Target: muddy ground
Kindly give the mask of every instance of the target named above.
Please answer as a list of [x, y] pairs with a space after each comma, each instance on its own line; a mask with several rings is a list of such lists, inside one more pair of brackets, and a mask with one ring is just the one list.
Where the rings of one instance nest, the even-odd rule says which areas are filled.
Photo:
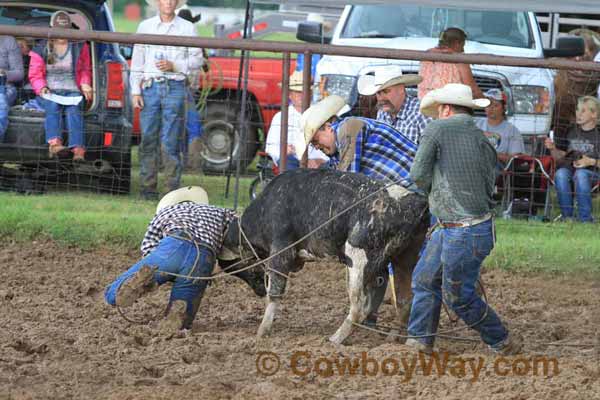
[[[83, 251], [46, 242], [25, 245], [6, 242], [0, 250], [0, 336], [0, 399], [161, 399], [165, 398], [242, 399], [370, 398], [451, 399], [600, 399], [600, 338], [598, 331], [600, 311], [600, 282], [586, 277], [507, 273], [499, 270], [484, 271], [488, 295], [499, 314], [524, 336], [526, 344], [524, 358], [497, 359], [478, 342], [439, 340], [440, 360], [449, 355], [449, 367], [442, 375], [434, 366], [428, 375], [423, 368], [431, 360], [419, 358], [414, 352], [379, 335], [364, 331], [356, 332], [346, 346], [336, 347], [326, 341], [346, 316], [345, 270], [336, 264], [310, 264], [293, 279], [270, 338], [257, 343], [254, 336], [263, 312], [263, 302], [239, 281], [230, 278], [209, 287], [191, 336], [173, 337], [157, 331], [155, 323], [140, 326], [130, 324], [103, 302], [103, 288], [119, 273], [136, 260], [137, 254], [104, 249]], [[163, 288], [127, 314], [130, 319], [150, 317], [165, 306], [169, 288]], [[394, 310], [389, 302], [382, 306], [380, 322], [391, 324]], [[589, 344], [598, 342], [597, 347], [551, 346], [546, 343]], [[455, 328], [443, 315], [442, 330]], [[457, 335], [463, 338], [475, 338], [473, 332], [461, 331]], [[276, 362], [266, 351], [279, 357], [279, 370]], [[546, 372], [540, 357], [546, 357]], [[260, 367], [270, 377], [257, 372]], [[478, 376], [473, 372], [482, 365]], [[410, 364], [417, 366], [411, 374]]]

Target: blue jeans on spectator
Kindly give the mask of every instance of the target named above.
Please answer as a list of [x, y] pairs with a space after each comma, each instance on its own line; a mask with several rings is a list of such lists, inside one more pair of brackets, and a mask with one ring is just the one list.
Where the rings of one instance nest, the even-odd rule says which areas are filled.
[[559, 168], [555, 175], [555, 185], [559, 204], [563, 218], [573, 218], [574, 214], [574, 208], [573, 199], [576, 197], [578, 213], [577, 211], [579, 221], [584, 222], [593, 222], [592, 209], [592, 198], [591, 191], [593, 186], [600, 178], [600, 173], [585, 169], [575, 169], [574, 171], [570, 168]]
[[[46, 99], [42, 99], [42, 103], [45, 110], [45, 132], [46, 142], [56, 138], [63, 140], [63, 110], [64, 112], [69, 135], [68, 147], [85, 147], [84, 132], [83, 105], [83, 100], [77, 105], [68, 106], [62, 105]], [[76, 91], [71, 91], [57, 90], [51, 92], [58, 95], [71, 97], [82, 96], [80, 92]]]
[[442, 300], [468, 325], [479, 332], [483, 341], [493, 347], [502, 345], [508, 336], [508, 332], [493, 309], [477, 295], [475, 286], [479, 277], [481, 264], [493, 247], [493, 224], [491, 220], [469, 227], [448, 228], [438, 229], [433, 232], [428, 242], [424, 253], [416, 265], [412, 278], [413, 299], [407, 334], [415, 336], [427, 336], [416, 339], [427, 345], [433, 345], [438, 327]]
[[141, 184], [143, 193], [157, 193], [159, 160], [160, 156], [161, 140], [167, 159], [163, 160], [167, 181], [168, 191], [179, 188], [182, 168], [181, 152], [182, 148], [184, 109], [186, 96], [185, 81], [167, 80], [163, 82], [155, 82], [149, 87], [142, 90], [144, 106], [140, 113], [141, 139], [139, 147]]
[[4, 141], [5, 134], [8, 127], [8, 119], [10, 108], [14, 103], [16, 99], [17, 94], [15, 86], [9, 85], [0, 85], [0, 143]]
[[135, 264], [122, 274], [112, 283], [105, 288], [105, 301], [112, 306], [116, 305], [117, 292], [123, 283], [137, 272], [144, 265], [159, 267], [154, 275], [154, 281], [160, 285], [169, 282], [174, 282], [170, 296], [169, 304], [177, 300], [182, 300], [186, 302], [186, 328], [190, 328], [199, 306], [200, 300], [208, 284], [207, 280], [192, 281], [190, 279], [161, 274], [162, 271], [195, 277], [205, 277], [211, 275], [214, 267], [215, 256], [212, 250], [201, 245], [197, 246], [200, 254], [196, 266], [195, 263], [198, 252], [194, 243], [184, 239], [186, 235], [182, 233], [180, 239], [177, 233], [162, 239], [154, 250]]

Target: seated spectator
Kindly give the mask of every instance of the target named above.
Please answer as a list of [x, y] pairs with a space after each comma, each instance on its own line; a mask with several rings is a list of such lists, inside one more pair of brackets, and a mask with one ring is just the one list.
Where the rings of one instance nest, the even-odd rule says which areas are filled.
[[15, 38], [8, 36], [0, 36], [0, 142], [4, 142], [4, 136], [8, 127], [8, 116], [10, 108], [15, 102], [17, 95], [15, 84], [22, 81], [24, 76], [23, 69], [23, 62], [19, 48]]
[[[418, 85], [418, 96], [420, 100], [431, 90], [442, 88], [449, 83], [460, 83], [470, 86], [475, 99], [484, 97], [473, 76], [471, 68], [469, 64], [463, 64], [439, 62], [427, 61], [422, 61], [420, 67], [419, 75], [423, 78], [422, 82]], [[451, 54], [456, 53], [464, 53], [464, 47], [467, 37], [466, 33], [458, 28], [448, 28], [441, 33], [439, 40], [438, 46], [429, 50], [431, 52]]]
[[[29, 66], [30, 62], [30, 54], [29, 54], [32, 49], [32, 41], [27, 38], [21, 37], [16, 39], [18, 45], [22, 56], [24, 73], [24, 78], [28, 77]], [[22, 84], [24, 85], [28, 83], [28, 79], [23, 79]]]
[[[302, 98], [303, 76], [301, 71], [296, 71], [290, 76], [289, 85], [289, 98], [291, 103], [288, 109], [288, 134], [287, 141], [286, 170], [299, 168], [301, 159], [303, 154], [298, 151], [301, 147], [303, 152], [303, 134], [300, 123], [302, 112]], [[280, 142], [281, 120], [281, 112], [278, 112], [273, 118], [268, 132], [265, 151], [273, 160], [278, 166], [280, 161]], [[308, 168], [319, 168], [323, 163], [328, 161], [328, 157], [322, 152], [311, 146], [308, 149]]]
[[[31, 59], [29, 70], [29, 78], [32, 86], [37, 95], [47, 97], [51, 94], [69, 97], [77, 97], [83, 95], [87, 101], [92, 101], [92, 79], [90, 53], [88, 43], [73, 42], [63, 39], [52, 39], [38, 46], [30, 53]], [[49, 144], [49, 157], [55, 157], [67, 149], [63, 144], [62, 131], [62, 114], [66, 113], [66, 120], [69, 133], [69, 147], [73, 152], [73, 161], [83, 161], [85, 154], [84, 123], [83, 118], [83, 101], [75, 105], [64, 105], [45, 98], [43, 103], [46, 114], [45, 123], [46, 140]], [[70, 29], [72, 26], [69, 14], [64, 11], [58, 11], [51, 15], [50, 26]]]
[[556, 143], [550, 138], [546, 139], [545, 146], [550, 150], [558, 168], [555, 175], [555, 183], [558, 200], [563, 219], [571, 219], [574, 215], [573, 199], [576, 198], [578, 210], [578, 220], [582, 222], [593, 222], [591, 190], [594, 185], [600, 178], [599, 170], [600, 158], [600, 132], [597, 126], [599, 121], [600, 113], [600, 101], [593, 96], [583, 96], [578, 101], [576, 112], [576, 125], [570, 128], [565, 139], [558, 138]]
[[479, 128], [483, 130], [486, 136], [494, 146], [497, 152], [497, 156], [502, 168], [509, 161], [511, 157], [517, 154], [524, 153], [524, 143], [523, 138], [519, 130], [512, 124], [507, 121], [505, 116], [506, 110], [506, 95], [499, 89], [490, 89], [485, 93], [485, 97], [489, 99], [491, 103], [485, 110], [487, 118], [477, 120], [476, 123]]

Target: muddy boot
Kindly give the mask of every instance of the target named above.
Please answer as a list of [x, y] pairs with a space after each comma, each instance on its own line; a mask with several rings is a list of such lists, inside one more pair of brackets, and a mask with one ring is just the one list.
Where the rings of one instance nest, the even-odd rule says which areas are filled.
[[161, 320], [158, 327], [161, 332], [167, 334], [172, 334], [176, 333], [181, 329], [186, 318], [186, 310], [187, 306], [184, 300], [175, 300], [170, 306], [164, 319]]
[[514, 355], [521, 354], [523, 350], [523, 340], [521, 335], [516, 333], [512, 333], [501, 343], [490, 348], [494, 354], [498, 354], [504, 356], [509, 356]]
[[195, 138], [189, 145], [187, 155], [186, 170], [192, 173], [197, 174], [201, 174], [203, 165], [203, 158], [202, 154], [204, 150], [204, 144], [201, 138]]
[[144, 265], [130, 278], [123, 283], [117, 292], [116, 301], [116, 305], [120, 307], [128, 307], [134, 304], [135, 301], [143, 295], [149, 292], [157, 286], [153, 278], [154, 272], [156, 268], [151, 267], [147, 265]]

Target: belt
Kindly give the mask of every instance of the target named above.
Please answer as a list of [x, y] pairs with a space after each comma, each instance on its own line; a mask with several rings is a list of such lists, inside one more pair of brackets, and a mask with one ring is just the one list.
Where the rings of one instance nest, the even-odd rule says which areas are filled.
[[492, 214], [488, 213], [481, 217], [474, 218], [470, 218], [455, 222], [438, 222], [439, 226], [443, 228], [457, 228], [468, 227], [480, 224], [489, 220], [492, 218]]
[[153, 83], [164, 83], [168, 81], [175, 82], [184, 82], [184, 80], [170, 79], [166, 77], [162, 76], [156, 76], [158, 77], [149, 78], [142, 81], [142, 87], [145, 88], [151, 87]]

